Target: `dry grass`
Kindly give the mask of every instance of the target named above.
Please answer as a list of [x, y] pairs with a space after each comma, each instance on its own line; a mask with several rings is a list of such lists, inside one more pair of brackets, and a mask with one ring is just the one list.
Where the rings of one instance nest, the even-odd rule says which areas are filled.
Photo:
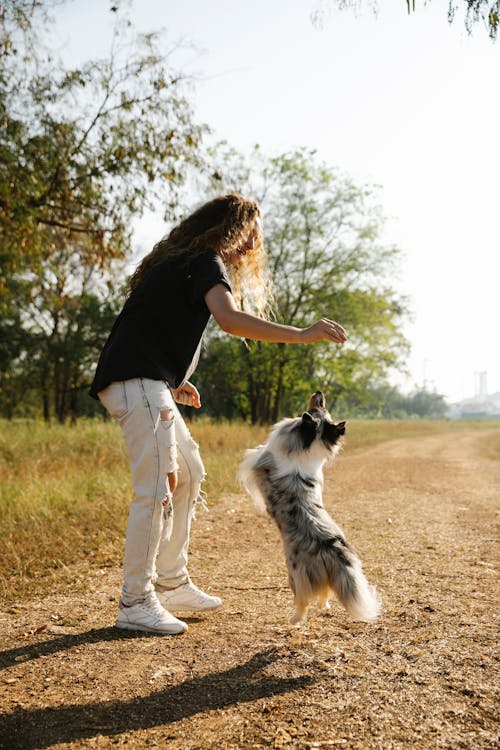
[[3, 572], [0, 582], [5, 596], [19, 595], [21, 591], [28, 593], [34, 590], [45, 576], [64, 571], [65, 566], [82, 559], [95, 559], [101, 564], [117, 562], [120, 552], [115, 542], [122, 533], [130, 489], [126, 457], [115, 424], [97, 421], [83, 421], [75, 427], [49, 426], [35, 421], [3, 422], [0, 449], [1, 462], [0, 533], [0, 568]]

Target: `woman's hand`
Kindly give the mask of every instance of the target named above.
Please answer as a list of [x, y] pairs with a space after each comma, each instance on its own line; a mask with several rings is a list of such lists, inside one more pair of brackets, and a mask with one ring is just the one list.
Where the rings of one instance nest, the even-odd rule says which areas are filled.
[[172, 472], [168, 472], [167, 475], [168, 484], [169, 484], [170, 493], [173, 494], [177, 487], [178, 483], [178, 473], [179, 472], [176, 471]]
[[347, 341], [347, 334], [343, 327], [338, 323], [327, 318], [322, 318], [311, 326], [302, 330], [303, 343], [308, 344], [323, 340], [328, 340], [337, 343], [342, 344]]
[[191, 406], [197, 408], [201, 408], [201, 401], [199, 392], [193, 384], [188, 381], [186, 381], [183, 385], [176, 389], [171, 389], [175, 402], [188, 406]]

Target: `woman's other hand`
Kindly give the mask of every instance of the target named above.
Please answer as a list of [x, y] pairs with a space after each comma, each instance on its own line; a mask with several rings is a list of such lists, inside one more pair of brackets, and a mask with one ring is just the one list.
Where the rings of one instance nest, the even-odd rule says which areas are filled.
[[168, 472], [167, 474], [167, 478], [170, 491], [171, 494], [173, 494], [177, 487], [178, 483], [178, 473], [179, 472], [176, 471], [172, 472]]
[[177, 389], [171, 389], [175, 401], [180, 404], [197, 408], [201, 408], [201, 402], [200, 395], [196, 387], [188, 381], [187, 381]]

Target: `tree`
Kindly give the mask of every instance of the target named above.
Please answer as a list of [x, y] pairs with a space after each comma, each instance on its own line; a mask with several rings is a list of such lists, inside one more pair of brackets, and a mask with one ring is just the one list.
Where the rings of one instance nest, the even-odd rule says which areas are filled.
[[171, 216], [178, 205], [178, 191], [184, 180], [186, 164], [197, 163], [198, 147], [203, 129], [196, 124], [186, 96], [185, 80], [172, 68], [159, 47], [159, 36], [151, 34], [134, 37], [129, 27], [117, 22], [109, 59], [90, 62], [78, 69], [66, 70], [48, 60], [32, 62], [4, 59], [0, 77], [0, 110], [1, 114], [0, 153], [2, 165], [0, 203], [2, 211], [2, 259], [8, 271], [16, 271], [20, 266], [19, 247], [26, 251], [22, 260], [33, 261], [45, 252], [47, 228], [59, 228], [69, 237], [89, 237], [88, 251], [102, 260], [123, 255], [129, 248], [131, 220], [160, 198]]
[[[53, 411], [62, 420], [75, 408], [74, 394], [84, 386], [86, 368], [95, 360], [114, 303], [116, 280], [124, 271], [124, 260], [130, 256], [132, 221], [161, 200], [170, 220], [178, 215], [181, 193], [188, 171], [199, 166], [200, 144], [204, 127], [196, 124], [188, 98], [188, 81], [173, 67], [174, 48], [164, 51], [159, 34], [135, 35], [125, 18], [118, 15], [109, 56], [74, 69], [66, 69], [38, 44], [37, 32], [53, 2], [11, 0], [1, 16], [0, 99], [0, 295], [1, 331], [16, 331], [16, 345], [2, 346], [3, 375], [21, 370], [41, 389], [44, 415], [48, 418]], [[9, 378], [10, 393], [19, 380]]]
[[39, 43], [40, 35], [40, 27], [47, 23], [51, 9], [64, 4], [68, 0], [4, 0], [0, 5], [0, 59], [17, 56], [24, 51], [33, 54]]
[[[390, 276], [397, 264], [398, 248], [380, 242], [383, 219], [371, 188], [357, 186], [350, 179], [319, 161], [313, 152], [304, 149], [267, 159], [256, 147], [251, 162], [243, 163], [234, 152], [224, 148], [215, 164], [215, 181], [221, 177], [225, 190], [244, 185], [246, 192], [259, 198], [263, 208], [266, 243], [275, 290], [275, 316], [278, 321], [303, 328], [324, 315], [337, 319], [348, 329], [349, 343], [342, 348], [323, 343], [308, 347], [253, 342], [237, 345], [219, 337], [215, 330], [203, 356], [197, 375], [202, 386], [208, 381], [215, 387], [212, 371], [215, 350], [220, 386], [226, 390], [230, 382], [245, 383], [245, 399], [232, 408], [242, 410], [252, 422], [274, 421], [282, 415], [302, 410], [312, 391], [320, 388], [327, 391], [332, 408], [345, 391], [361, 393], [368, 383], [383, 379], [390, 369], [401, 366], [408, 346], [398, 327], [406, 311], [406, 304], [391, 287]], [[225, 172], [232, 177], [224, 181]]]
[[[471, 34], [475, 26], [481, 23], [487, 29], [490, 39], [496, 41], [500, 16], [500, 0], [448, 0], [448, 23], [453, 23], [459, 11], [464, 14], [464, 22], [467, 33]], [[320, 0], [315, 5], [311, 13], [311, 20], [316, 27], [322, 27], [329, 10], [331, 0], [327, 2]], [[341, 10], [349, 8], [359, 11], [363, 5], [363, 0], [332, 0], [334, 4]], [[408, 13], [416, 12], [417, 0], [404, 0]], [[378, 0], [367, 0], [368, 5], [375, 14], [378, 9]], [[424, 5], [432, 0], [424, 0]]]
[[360, 399], [359, 394], [346, 392], [339, 402], [338, 407], [341, 414], [348, 414], [352, 416], [357, 416], [389, 419], [420, 418], [443, 418], [449, 410], [443, 395], [429, 391], [425, 388], [420, 388], [407, 395], [400, 392], [396, 387], [385, 384], [380, 385], [368, 385], [362, 394]]
[[24, 356], [15, 358], [13, 369], [25, 391], [37, 393], [42, 405], [44, 418], [49, 419], [53, 414], [61, 423], [69, 416], [73, 419], [85, 409], [89, 374], [104, 343], [118, 310], [119, 299], [112, 274], [108, 274], [108, 284], [102, 283], [102, 274], [99, 268], [81, 264], [81, 252], [78, 246], [64, 241], [55, 230], [50, 254], [41, 263], [37, 274], [31, 277], [29, 300], [25, 301], [21, 314], [21, 328], [25, 336]]

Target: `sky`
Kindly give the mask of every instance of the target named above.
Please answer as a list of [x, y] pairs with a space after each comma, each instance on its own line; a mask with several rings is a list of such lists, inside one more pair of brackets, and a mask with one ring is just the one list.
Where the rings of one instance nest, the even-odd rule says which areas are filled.
[[[447, 20], [447, 0], [433, 0], [427, 6], [417, 0], [415, 13], [408, 15], [405, 0], [381, 0], [378, 14], [374, 15], [367, 0], [358, 12], [337, 9], [333, 0], [135, 0], [130, 13], [138, 31], [165, 31], [167, 46], [181, 40], [194, 45], [179, 52], [178, 63], [195, 78], [193, 101], [197, 120], [208, 123], [216, 135], [246, 153], [257, 142], [269, 156], [302, 146], [316, 149], [320, 159], [352, 176], [357, 182], [380, 185], [379, 201], [387, 218], [384, 239], [402, 249], [402, 262], [394, 286], [409, 299], [412, 318], [403, 329], [413, 349], [407, 363], [409, 376], [397, 376], [393, 382], [405, 390], [424, 385], [453, 401], [474, 396], [479, 372], [487, 372], [488, 393], [500, 392], [500, 244], [498, 227], [500, 212], [500, 98], [497, 93], [500, 70], [500, 40], [494, 45], [481, 25], [468, 37], [461, 17], [450, 25]], [[75, 65], [109, 50], [112, 18], [107, 0], [74, 0], [55, 13], [57, 45], [64, 58]], [[165, 229], [160, 211], [138, 223], [135, 242], [147, 252]], [[311, 13], [318, 9], [326, 10], [321, 27], [312, 24]], [[332, 310], [324, 312], [330, 317], [341, 320]]]

